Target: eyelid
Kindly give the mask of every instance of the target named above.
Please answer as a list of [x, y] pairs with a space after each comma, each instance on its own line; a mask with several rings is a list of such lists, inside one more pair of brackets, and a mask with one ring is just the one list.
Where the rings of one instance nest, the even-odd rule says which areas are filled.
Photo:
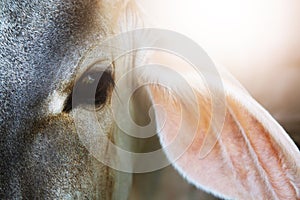
[[83, 75], [90, 71], [94, 70], [101, 71], [103, 72], [108, 70], [109, 68], [109, 71], [113, 72], [114, 68], [114, 62], [108, 59], [99, 59], [97, 60], [93, 60], [95, 61], [91, 62], [82, 69], [80, 73], [79, 71], [77, 77], [76, 75], [75, 83], [80, 79], [81, 79]]
[[[77, 77], [74, 81], [72, 89], [65, 102], [63, 111], [68, 113], [69, 112], [75, 107], [82, 104], [84, 105], [86, 103], [83, 99], [79, 101], [77, 105], [72, 105], [72, 101], [74, 89], [74, 87], [76, 91], [76, 85], [87, 84], [83, 87], [91, 87], [87, 85], [94, 85], [94, 81], [98, 82], [96, 84], [98, 89], [99, 83], [105, 83], [102, 85], [104, 86], [104, 90], [98, 90], [96, 91], [101, 93], [95, 93], [99, 96], [95, 96], [95, 102], [91, 103], [96, 106], [96, 110], [102, 109], [103, 104], [104, 106], [109, 96], [108, 91], [115, 87], [114, 80], [114, 75], [113, 71], [114, 67], [113, 63], [109, 62], [104, 63], [103, 60], [97, 60], [89, 65], [81, 74], [77, 75]], [[99, 73], [101, 74], [100, 79], [97, 78], [98, 74]], [[106, 80], [103, 82], [102, 77]], [[92, 75], [96, 75], [95, 79]], [[105, 95], [103, 96], [100, 95]], [[102, 100], [100, 99], [103, 98]]]

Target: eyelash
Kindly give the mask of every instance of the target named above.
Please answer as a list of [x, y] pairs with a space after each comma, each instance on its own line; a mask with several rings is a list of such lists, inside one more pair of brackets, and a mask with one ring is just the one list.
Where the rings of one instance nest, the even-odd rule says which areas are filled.
[[[104, 71], [99, 70], [95, 69], [89, 70], [82, 75], [75, 83], [72, 91], [67, 98], [65, 102], [65, 106], [64, 107], [63, 112], [69, 113], [72, 109], [80, 105], [90, 105], [94, 104], [96, 109], [102, 109], [106, 102], [108, 98], [111, 91], [115, 85], [113, 77], [113, 73], [111, 68], [109, 68]], [[76, 95], [76, 101], [72, 100], [74, 91], [80, 94], [78, 97]]]

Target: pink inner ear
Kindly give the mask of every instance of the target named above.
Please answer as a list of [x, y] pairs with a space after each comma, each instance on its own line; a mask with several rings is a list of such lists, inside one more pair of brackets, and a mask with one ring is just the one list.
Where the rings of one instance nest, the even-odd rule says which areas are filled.
[[[189, 147], [177, 161], [173, 165], [181, 174], [198, 187], [204, 189], [217, 195], [223, 197], [243, 199], [295, 199], [300, 198], [299, 193], [300, 179], [299, 154], [293, 155], [284, 144], [292, 143], [289, 141], [279, 143], [274, 139], [275, 135], [265, 129], [263, 124], [256, 119], [247, 109], [231, 97], [227, 96], [227, 113], [225, 119], [225, 123], [220, 137], [217, 143], [208, 156], [203, 159], [199, 159], [199, 152], [204, 139], [210, 124], [210, 104], [198, 95], [199, 112], [202, 116], [198, 122], [198, 127], [196, 136]], [[162, 146], [166, 146], [172, 143], [179, 133], [181, 123], [189, 124], [193, 127], [195, 122], [192, 115], [184, 119], [180, 117], [181, 109], [187, 109], [180, 105], [181, 99], [170, 101], [168, 95], [161, 89], [150, 86], [151, 96], [153, 103], [158, 104], [164, 107], [167, 117], [166, 123], [159, 135], [161, 139]], [[167, 157], [172, 160], [175, 156], [173, 150], [166, 150]], [[156, 113], [157, 117], [157, 124], [161, 119], [161, 113]], [[193, 134], [187, 130], [184, 134]], [[182, 148], [180, 144], [177, 148]], [[294, 160], [298, 159], [298, 163]]]

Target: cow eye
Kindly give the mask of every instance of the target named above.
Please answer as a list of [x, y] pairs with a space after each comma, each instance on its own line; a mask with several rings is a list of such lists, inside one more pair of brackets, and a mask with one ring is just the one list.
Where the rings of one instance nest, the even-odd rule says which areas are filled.
[[104, 106], [108, 99], [114, 86], [114, 82], [112, 68], [108, 68], [105, 70], [94, 68], [92, 68], [83, 73], [79, 79], [75, 83], [72, 90], [71, 94], [67, 97], [63, 111], [66, 112], [70, 112], [74, 108], [80, 105], [95, 105], [95, 109], [100, 109]]

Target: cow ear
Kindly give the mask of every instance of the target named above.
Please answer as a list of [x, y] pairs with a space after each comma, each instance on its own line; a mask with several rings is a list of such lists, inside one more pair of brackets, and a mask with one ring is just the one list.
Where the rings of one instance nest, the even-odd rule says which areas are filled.
[[[196, 80], [192, 87], [196, 97], [195, 102], [197, 106], [191, 104], [191, 100], [185, 94], [187, 90], [177, 83], [175, 95], [172, 95], [166, 88], [155, 85], [148, 86], [148, 90], [152, 103], [164, 109], [155, 109], [156, 121], [159, 127], [158, 134], [162, 145], [165, 149], [165, 153], [172, 163], [175, 168], [192, 184], [215, 195], [223, 198], [246, 199], [300, 199], [300, 154], [296, 146], [283, 129], [271, 116], [267, 111], [263, 108], [247, 93], [239, 87], [236, 87], [236, 83], [224, 84], [225, 95], [224, 110], [224, 123], [216, 142], [206, 156], [200, 156], [202, 146], [205, 145], [205, 138], [210, 137], [212, 126], [211, 122], [212, 112], [211, 99], [205, 94], [198, 92]], [[180, 145], [178, 142], [175, 148], [168, 148], [176, 139], [176, 137], [180, 137], [179, 141], [183, 144], [191, 138], [189, 145]], [[188, 70], [180, 72], [190, 74]], [[183, 112], [189, 113], [182, 117]]]

